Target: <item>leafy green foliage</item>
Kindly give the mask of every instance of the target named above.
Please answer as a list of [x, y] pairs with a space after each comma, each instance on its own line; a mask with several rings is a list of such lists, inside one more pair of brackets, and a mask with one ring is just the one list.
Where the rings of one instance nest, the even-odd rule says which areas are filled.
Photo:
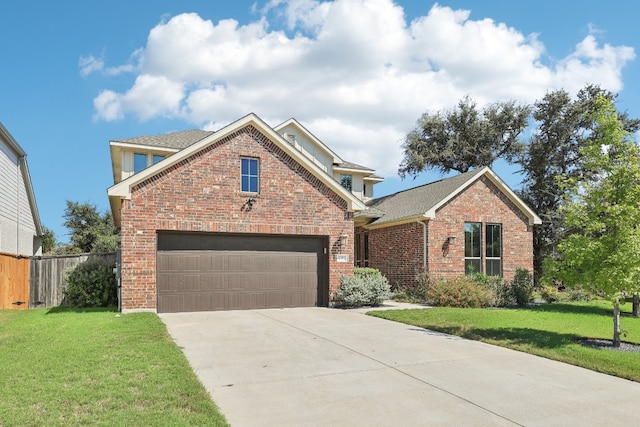
[[[543, 220], [543, 224], [534, 227], [534, 275], [537, 281], [542, 275], [543, 259], [556, 253], [557, 245], [563, 236], [563, 215], [559, 210], [563, 203], [564, 190], [556, 177], [560, 175], [575, 179], [592, 176], [594, 172], [584, 163], [580, 150], [587, 142], [589, 138], [598, 138], [598, 128], [591, 113], [596, 109], [596, 98], [603, 97], [613, 102], [617, 96], [596, 86], [589, 85], [577, 93], [576, 99], [572, 99], [566, 91], [562, 90], [549, 93], [541, 100], [534, 104], [533, 117], [537, 125], [522, 157], [519, 162], [524, 177], [519, 195]], [[628, 119], [625, 114], [620, 116], [625, 130], [634, 131], [638, 129], [640, 121]]]
[[426, 298], [429, 303], [436, 306], [444, 306], [464, 308], [475, 307], [473, 308], [494, 306], [495, 294], [489, 287], [474, 280], [470, 277], [465, 276], [461, 276], [456, 278], [448, 280], [437, 281], [431, 284], [426, 293]]
[[399, 286], [394, 293], [393, 298], [397, 301], [415, 303], [426, 302], [426, 293], [432, 282], [428, 270], [422, 270], [416, 274], [415, 281], [407, 285]]
[[66, 250], [71, 253], [112, 252], [116, 250], [117, 246], [117, 231], [110, 212], [106, 211], [103, 215], [98, 212], [96, 206], [89, 203], [81, 203], [67, 201], [67, 206], [63, 216], [65, 220], [64, 225], [70, 230], [70, 246]]
[[545, 284], [545, 285], [541, 286], [540, 291], [541, 298], [548, 303], [554, 303], [560, 300], [559, 292], [557, 287]]
[[457, 109], [432, 113], [424, 113], [417, 123], [415, 128], [406, 135], [403, 145], [404, 157], [399, 169], [399, 174], [403, 177], [408, 174], [415, 176], [424, 170], [433, 168], [443, 173], [447, 173], [452, 170], [464, 172], [476, 167], [491, 166], [496, 159], [501, 158], [510, 162], [518, 158], [523, 148], [518, 139], [519, 135], [526, 128], [530, 107], [517, 105], [514, 101], [492, 104], [480, 111], [468, 96], [459, 101]]
[[64, 304], [74, 307], [111, 307], [117, 305], [117, 283], [112, 269], [116, 267], [114, 262], [107, 262], [98, 257], [88, 259], [88, 260], [70, 269], [66, 272], [65, 279], [66, 285], [64, 293]]
[[42, 253], [47, 254], [51, 253], [57, 246], [56, 238], [55, 237], [55, 233], [50, 229], [43, 225], [42, 230]]
[[565, 217], [566, 236], [558, 245], [559, 258], [547, 263], [549, 277], [559, 279], [568, 287], [579, 285], [590, 291], [614, 300], [614, 343], [620, 345], [619, 320], [616, 316], [619, 299], [628, 293], [638, 292], [640, 280], [640, 175], [640, 155], [632, 135], [625, 131], [610, 100], [600, 96], [596, 101], [596, 109], [592, 115], [598, 127], [597, 138], [590, 138], [580, 150], [586, 169], [599, 172], [590, 177], [579, 179], [566, 175], [560, 176], [560, 184], [566, 191], [567, 203], [561, 210]]
[[518, 268], [511, 283], [510, 289], [515, 302], [520, 306], [526, 306], [533, 298], [533, 293], [534, 289], [533, 284], [533, 278], [531, 274], [528, 270]]
[[378, 270], [370, 268], [354, 268], [354, 276], [342, 275], [340, 277], [341, 284], [335, 295], [336, 300], [344, 307], [378, 306], [385, 300], [391, 297], [391, 288], [388, 281]]

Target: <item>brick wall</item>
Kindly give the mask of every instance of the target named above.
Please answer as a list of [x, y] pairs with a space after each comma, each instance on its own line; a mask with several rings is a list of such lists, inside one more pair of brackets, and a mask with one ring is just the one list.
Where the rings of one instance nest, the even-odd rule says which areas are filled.
[[[435, 279], [459, 276], [464, 274], [464, 222], [482, 222], [482, 254], [484, 257], [485, 241], [485, 227], [487, 223], [502, 224], [502, 259], [503, 277], [509, 281], [513, 278], [516, 268], [525, 268], [533, 271], [533, 243], [532, 226], [528, 226], [528, 219], [488, 178], [482, 177], [438, 210], [435, 218], [427, 222], [428, 229], [427, 266], [431, 277]], [[369, 231], [370, 259], [370, 266], [381, 270], [387, 277], [393, 286], [413, 283], [415, 274], [422, 265], [422, 226], [417, 223], [408, 223]], [[448, 240], [450, 236], [455, 238]]]
[[[339, 274], [353, 274], [353, 262], [335, 263], [335, 254], [340, 253], [353, 254], [353, 215], [348, 212], [346, 202], [251, 125], [247, 126], [134, 187], [131, 198], [122, 202], [122, 304], [124, 310], [156, 308], [156, 264], [157, 230], [309, 235], [329, 237], [329, 290], [330, 296], [339, 288]], [[240, 157], [260, 158], [260, 194], [248, 194], [240, 191]], [[341, 234], [348, 235], [346, 247], [340, 247], [337, 243]], [[242, 207], [249, 197], [257, 199], [250, 210]]]

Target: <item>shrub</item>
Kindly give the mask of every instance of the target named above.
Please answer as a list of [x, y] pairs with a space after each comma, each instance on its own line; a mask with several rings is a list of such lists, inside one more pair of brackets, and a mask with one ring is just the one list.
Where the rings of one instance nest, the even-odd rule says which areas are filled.
[[385, 300], [391, 298], [391, 288], [388, 281], [378, 270], [370, 268], [354, 268], [354, 276], [340, 275], [340, 282], [341, 284], [334, 297], [339, 301], [340, 305], [347, 307], [358, 307], [366, 305], [373, 306], [378, 306]]
[[554, 286], [547, 285], [543, 285], [541, 288], [541, 298], [545, 300], [548, 303], [553, 303], [558, 301], [559, 299], [559, 293], [556, 287]]
[[394, 299], [398, 301], [415, 302], [424, 302], [426, 299], [426, 293], [432, 282], [431, 281], [428, 271], [423, 270], [416, 274], [414, 282], [408, 285], [399, 286], [394, 295]]
[[511, 291], [516, 304], [523, 306], [529, 303], [533, 298], [533, 277], [527, 269], [520, 269], [518, 268], [511, 283]]
[[427, 301], [432, 304], [438, 306], [445, 306], [466, 308], [469, 307], [486, 307], [490, 306], [494, 303], [495, 297], [494, 292], [485, 285], [478, 283], [466, 276], [462, 276], [451, 280], [433, 282], [426, 292]]
[[65, 272], [65, 279], [66, 285], [64, 293], [64, 303], [74, 307], [107, 307], [117, 305], [117, 284], [113, 270], [115, 266], [115, 262], [108, 262], [97, 257], [95, 258], [90, 258], [86, 261], [71, 268]]
[[592, 300], [592, 295], [581, 287], [577, 286], [578, 287], [570, 288], [563, 292], [559, 293], [559, 297], [562, 301], [575, 302], [587, 302]]
[[490, 306], [503, 307], [511, 305], [515, 303], [515, 301], [510, 283], [506, 281], [500, 276], [491, 276], [481, 273], [474, 273], [466, 276], [475, 283], [489, 289], [493, 295], [493, 299]]

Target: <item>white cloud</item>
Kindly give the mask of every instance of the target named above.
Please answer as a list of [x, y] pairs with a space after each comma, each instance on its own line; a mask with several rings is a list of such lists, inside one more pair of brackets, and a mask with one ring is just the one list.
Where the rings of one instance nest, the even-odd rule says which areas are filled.
[[[452, 107], [462, 96], [469, 95], [481, 105], [498, 100], [534, 101], [550, 90], [564, 88], [572, 93], [590, 82], [616, 92], [622, 88], [621, 69], [636, 56], [632, 48], [598, 44], [594, 31], [581, 42], [570, 55], [550, 65], [544, 65], [545, 47], [535, 34], [526, 35], [507, 25], [489, 19], [471, 20], [469, 11], [434, 5], [427, 15], [407, 22], [403, 9], [391, 0], [269, 0], [261, 9], [261, 18], [243, 25], [232, 19], [213, 22], [193, 13], [168, 17], [150, 30], [145, 48], [134, 52], [126, 65], [106, 68], [102, 60], [91, 57], [80, 59], [81, 74], [102, 70], [106, 75], [128, 71], [138, 73], [132, 87], [122, 93], [104, 89], [94, 100], [97, 119], [119, 120], [129, 115], [145, 120], [157, 117], [181, 118], [199, 127], [220, 127], [253, 111], [274, 126], [293, 115], [345, 159], [375, 168], [383, 175], [395, 175], [401, 158], [400, 141], [422, 113]], [[282, 22], [285, 29], [270, 29]]]
[[80, 57], [78, 64], [80, 68], [80, 73], [83, 78], [94, 72], [98, 71], [102, 71], [104, 68], [104, 62], [102, 58], [96, 58], [92, 55], [85, 57]]

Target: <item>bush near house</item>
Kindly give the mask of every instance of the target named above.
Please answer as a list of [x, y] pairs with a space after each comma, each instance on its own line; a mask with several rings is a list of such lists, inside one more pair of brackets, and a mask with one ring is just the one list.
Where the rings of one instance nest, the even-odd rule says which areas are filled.
[[117, 305], [117, 283], [113, 270], [115, 267], [115, 262], [109, 262], [99, 258], [89, 258], [88, 260], [69, 269], [66, 273], [65, 281], [66, 283], [63, 303], [72, 307], [112, 307]]
[[427, 287], [424, 297], [428, 303], [438, 306], [463, 307], [504, 307], [513, 305], [526, 306], [533, 298], [533, 281], [531, 273], [525, 269], [517, 269], [514, 279], [509, 283], [499, 276], [491, 276], [481, 273], [475, 273], [455, 278], [431, 282]]
[[340, 275], [340, 286], [335, 295], [338, 305], [344, 307], [379, 306], [384, 300], [389, 299], [392, 295], [391, 288], [387, 279], [381, 274], [379, 270], [371, 268], [354, 268], [354, 276]]

